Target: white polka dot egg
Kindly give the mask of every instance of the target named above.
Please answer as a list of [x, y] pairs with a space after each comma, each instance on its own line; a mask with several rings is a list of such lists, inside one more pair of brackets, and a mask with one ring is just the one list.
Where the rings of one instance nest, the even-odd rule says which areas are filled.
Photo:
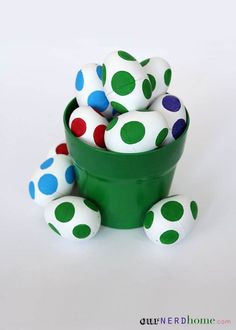
[[73, 134], [88, 144], [92, 146], [99, 148], [105, 148], [104, 138], [104, 134], [106, 127], [108, 123], [106, 119], [98, 113], [92, 108], [87, 106], [81, 106], [73, 111], [70, 117], [69, 126]]
[[165, 60], [159, 57], [153, 57], [145, 60], [141, 62], [143, 69], [147, 74], [151, 84], [152, 88], [152, 95], [150, 101], [151, 102], [157, 97], [167, 92], [168, 86], [170, 85], [171, 79], [171, 69], [169, 63]]
[[124, 51], [116, 51], [108, 55], [104, 62], [102, 69], [102, 79], [106, 95], [111, 103], [112, 107], [120, 113], [142, 109], [147, 107], [152, 94], [152, 90], [150, 82], [146, 73], [138, 61], [131, 55]]
[[54, 232], [63, 237], [72, 240], [80, 241], [84, 241], [89, 239], [96, 235], [100, 228], [101, 222], [101, 218], [100, 213], [96, 205], [90, 201], [81, 197], [70, 196], [66, 196], [53, 201], [46, 207], [44, 215], [46, 221], [49, 226]]
[[103, 89], [102, 80], [102, 69], [101, 65], [92, 63], [84, 66], [78, 71], [75, 84], [77, 92], [76, 98], [79, 106], [90, 106], [94, 109], [100, 112], [104, 117], [111, 118], [113, 115], [113, 110], [107, 98]]
[[143, 152], [155, 149], [162, 144], [168, 133], [167, 123], [163, 116], [157, 111], [151, 111], [145, 110], [143, 111], [134, 111], [123, 114], [112, 120], [107, 127], [105, 133], [105, 142], [107, 149], [112, 151], [126, 153], [130, 153]]
[[34, 174], [31, 179], [29, 183], [29, 193], [31, 198], [38, 204], [42, 206], [47, 205], [50, 201], [68, 194], [72, 191], [73, 185], [75, 180], [74, 167], [72, 164], [70, 157], [63, 155], [55, 155], [49, 158], [42, 163], [39, 168]]
[[177, 97], [173, 95], [169, 94], [165, 94], [160, 96], [150, 105], [149, 109], [154, 110], [156, 110], [162, 113], [162, 114], [165, 118], [168, 124], [169, 129], [169, 133], [164, 143], [165, 144], [169, 143], [176, 139], [182, 134], [185, 129], [186, 125], [186, 110], [184, 105], [182, 101]]
[[171, 245], [175, 244], [184, 238], [193, 229], [197, 216], [198, 211], [198, 207], [196, 202], [182, 195], [178, 195], [169, 197], [162, 200], [155, 204], [146, 214], [144, 221], [144, 229], [147, 236], [150, 240], [157, 244], [164, 245]]

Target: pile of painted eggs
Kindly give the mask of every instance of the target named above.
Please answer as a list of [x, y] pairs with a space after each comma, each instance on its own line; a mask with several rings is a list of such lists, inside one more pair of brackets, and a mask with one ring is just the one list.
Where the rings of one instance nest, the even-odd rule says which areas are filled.
[[[73, 111], [69, 120], [69, 127], [73, 135], [84, 142], [96, 148], [103, 148], [107, 152], [132, 153], [147, 152], [157, 148], [163, 148], [167, 144], [178, 138], [185, 131], [187, 116], [186, 109], [182, 101], [177, 97], [167, 92], [172, 76], [170, 65], [163, 59], [156, 56], [139, 62], [131, 55], [124, 51], [115, 51], [107, 56], [102, 65], [92, 63], [84, 66], [78, 71], [75, 83], [78, 108]], [[98, 207], [88, 199], [71, 195], [75, 181], [74, 167], [65, 142], [64, 141], [49, 151], [47, 159], [43, 161], [32, 177], [29, 183], [29, 193], [32, 199], [38, 204], [45, 207], [45, 219], [50, 228], [57, 234], [67, 238], [79, 241], [83, 241], [91, 238], [98, 232], [101, 225], [101, 217]], [[176, 243], [186, 236], [194, 226], [198, 211], [196, 202], [182, 195], [176, 195], [157, 202], [146, 214], [144, 221], [144, 230], [150, 240], [161, 245], [168, 245]]]

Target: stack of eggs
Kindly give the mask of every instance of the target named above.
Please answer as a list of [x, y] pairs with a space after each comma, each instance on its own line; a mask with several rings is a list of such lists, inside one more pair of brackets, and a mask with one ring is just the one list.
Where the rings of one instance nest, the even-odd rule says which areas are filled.
[[[94, 147], [121, 153], [133, 153], [146, 152], [157, 148], [161, 148], [179, 137], [185, 129], [187, 116], [185, 106], [179, 98], [166, 92], [171, 81], [171, 67], [164, 59], [157, 57], [146, 59], [139, 63], [133, 56], [124, 51], [115, 51], [106, 57], [102, 65], [94, 64], [87, 64], [78, 71], [75, 84], [77, 95], [78, 108], [73, 111], [69, 120], [69, 127], [71, 131], [77, 138]], [[68, 238], [83, 240], [89, 239], [98, 232], [101, 222], [101, 217], [97, 206], [90, 201], [80, 197], [68, 196], [72, 190], [74, 182], [74, 170], [65, 142], [61, 144], [49, 152], [47, 160], [43, 162], [30, 181], [29, 188], [30, 195], [38, 204], [46, 206], [45, 217], [48, 224], [56, 233]], [[148, 211], [144, 220], [144, 231], [153, 242], [163, 244], [174, 244], [184, 237], [193, 227], [197, 214], [197, 203], [181, 195], [177, 195], [158, 202]]]

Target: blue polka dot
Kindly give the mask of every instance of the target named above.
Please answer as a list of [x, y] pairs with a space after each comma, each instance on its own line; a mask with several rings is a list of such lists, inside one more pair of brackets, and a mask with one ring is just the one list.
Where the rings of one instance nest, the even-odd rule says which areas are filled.
[[72, 184], [73, 183], [75, 179], [74, 166], [72, 165], [68, 167], [65, 173], [65, 178], [68, 184]]
[[169, 111], [175, 112], [179, 111], [180, 107], [181, 109], [181, 104], [179, 99], [176, 97], [172, 95], [169, 95], [165, 96], [162, 100], [162, 104], [165, 109]]
[[29, 187], [28, 187], [29, 189], [29, 193], [31, 198], [34, 199], [35, 199], [35, 187], [33, 181], [30, 181], [29, 183]]
[[88, 103], [88, 105], [101, 112], [105, 111], [107, 108], [109, 104], [109, 103], [104, 92], [102, 91], [94, 91], [89, 95], [87, 103]]
[[184, 119], [178, 119], [175, 123], [172, 128], [172, 134], [175, 139], [176, 139], [181, 135], [184, 130], [186, 126], [186, 123]]
[[54, 160], [53, 158], [50, 158], [48, 159], [41, 164], [40, 167], [42, 170], [45, 169], [49, 168], [52, 164], [53, 164]]
[[83, 89], [84, 83], [84, 79], [82, 71], [80, 70], [77, 74], [75, 85], [77, 90], [80, 91]]
[[42, 193], [46, 195], [50, 195], [56, 192], [57, 190], [58, 185], [58, 181], [57, 179], [54, 175], [50, 174], [45, 174], [39, 179], [38, 183], [38, 187], [41, 193]]
[[102, 80], [102, 69], [101, 65], [98, 65], [96, 69], [97, 74], [100, 80]]

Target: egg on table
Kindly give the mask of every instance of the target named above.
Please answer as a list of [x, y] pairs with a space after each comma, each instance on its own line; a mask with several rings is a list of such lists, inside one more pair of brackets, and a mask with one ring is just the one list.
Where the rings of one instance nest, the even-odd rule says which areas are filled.
[[168, 62], [162, 58], [158, 57], [151, 57], [153, 58], [149, 58], [142, 61], [141, 64], [149, 79], [152, 87], [152, 95], [150, 101], [151, 102], [157, 97], [167, 92], [169, 85], [170, 85], [172, 72], [170, 66]]
[[98, 113], [91, 107], [87, 106], [81, 106], [73, 111], [70, 117], [69, 122], [69, 126], [73, 134], [88, 144], [95, 147], [100, 148], [105, 148], [104, 138], [104, 134], [106, 127], [108, 123], [107, 119], [102, 116]]
[[165, 94], [160, 96], [150, 105], [149, 109], [152, 110], [156, 110], [162, 113], [162, 114], [165, 118], [168, 124], [169, 129], [169, 133], [164, 143], [165, 144], [169, 143], [176, 139], [182, 134], [186, 127], [186, 109], [182, 101], [177, 97], [173, 95], [169, 94]]
[[61, 154], [66, 155], [68, 156], [69, 154], [68, 148], [66, 142], [64, 141], [59, 142], [61, 143], [56, 144], [52, 147], [50, 149], [48, 153], [48, 158], [52, 156]]
[[126, 153], [131, 153], [142, 152], [152, 150], [156, 148], [162, 144], [168, 133], [168, 126], [166, 121], [160, 113], [156, 111], [149, 111], [145, 109], [144, 111], [134, 111], [122, 114], [116, 118], [112, 119], [112, 120], [108, 125], [105, 132], [105, 142], [107, 149], [112, 151]]
[[163, 199], [158, 202], [146, 213], [144, 221], [144, 230], [148, 238], [155, 243], [162, 245], [172, 245], [178, 242], [184, 238], [193, 228], [196, 221], [197, 216], [198, 212], [198, 207], [196, 202], [183, 195], [176, 195]]
[[47, 223], [52, 230], [59, 235], [65, 238], [78, 241], [84, 241], [89, 239], [96, 235], [101, 225], [101, 216], [99, 210], [96, 205], [89, 200], [81, 197], [70, 196], [66, 196], [55, 200], [48, 204], [45, 209], [44, 216]]
[[103, 88], [102, 81], [102, 66], [94, 63], [90, 63], [82, 67], [78, 72], [76, 78], [75, 85], [77, 93], [76, 98], [79, 106], [90, 106], [94, 109], [100, 112], [104, 117], [111, 118], [113, 115], [113, 109], [106, 96]]
[[131, 55], [124, 51], [121, 50], [110, 53], [104, 61], [102, 68], [102, 79], [105, 92], [108, 99], [111, 103], [112, 107], [120, 113], [142, 109], [148, 106], [152, 93], [151, 85], [147, 75], [138, 61]]
[[71, 160], [69, 156], [64, 155], [60, 154], [49, 158], [43, 162], [33, 175], [30, 181], [28, 186], [30, 197], [34, 200], [36, 204], [43, 206], [47, 205], [50, 202], [55, 199], [71, 193], [75, 180], [74, 167]]

